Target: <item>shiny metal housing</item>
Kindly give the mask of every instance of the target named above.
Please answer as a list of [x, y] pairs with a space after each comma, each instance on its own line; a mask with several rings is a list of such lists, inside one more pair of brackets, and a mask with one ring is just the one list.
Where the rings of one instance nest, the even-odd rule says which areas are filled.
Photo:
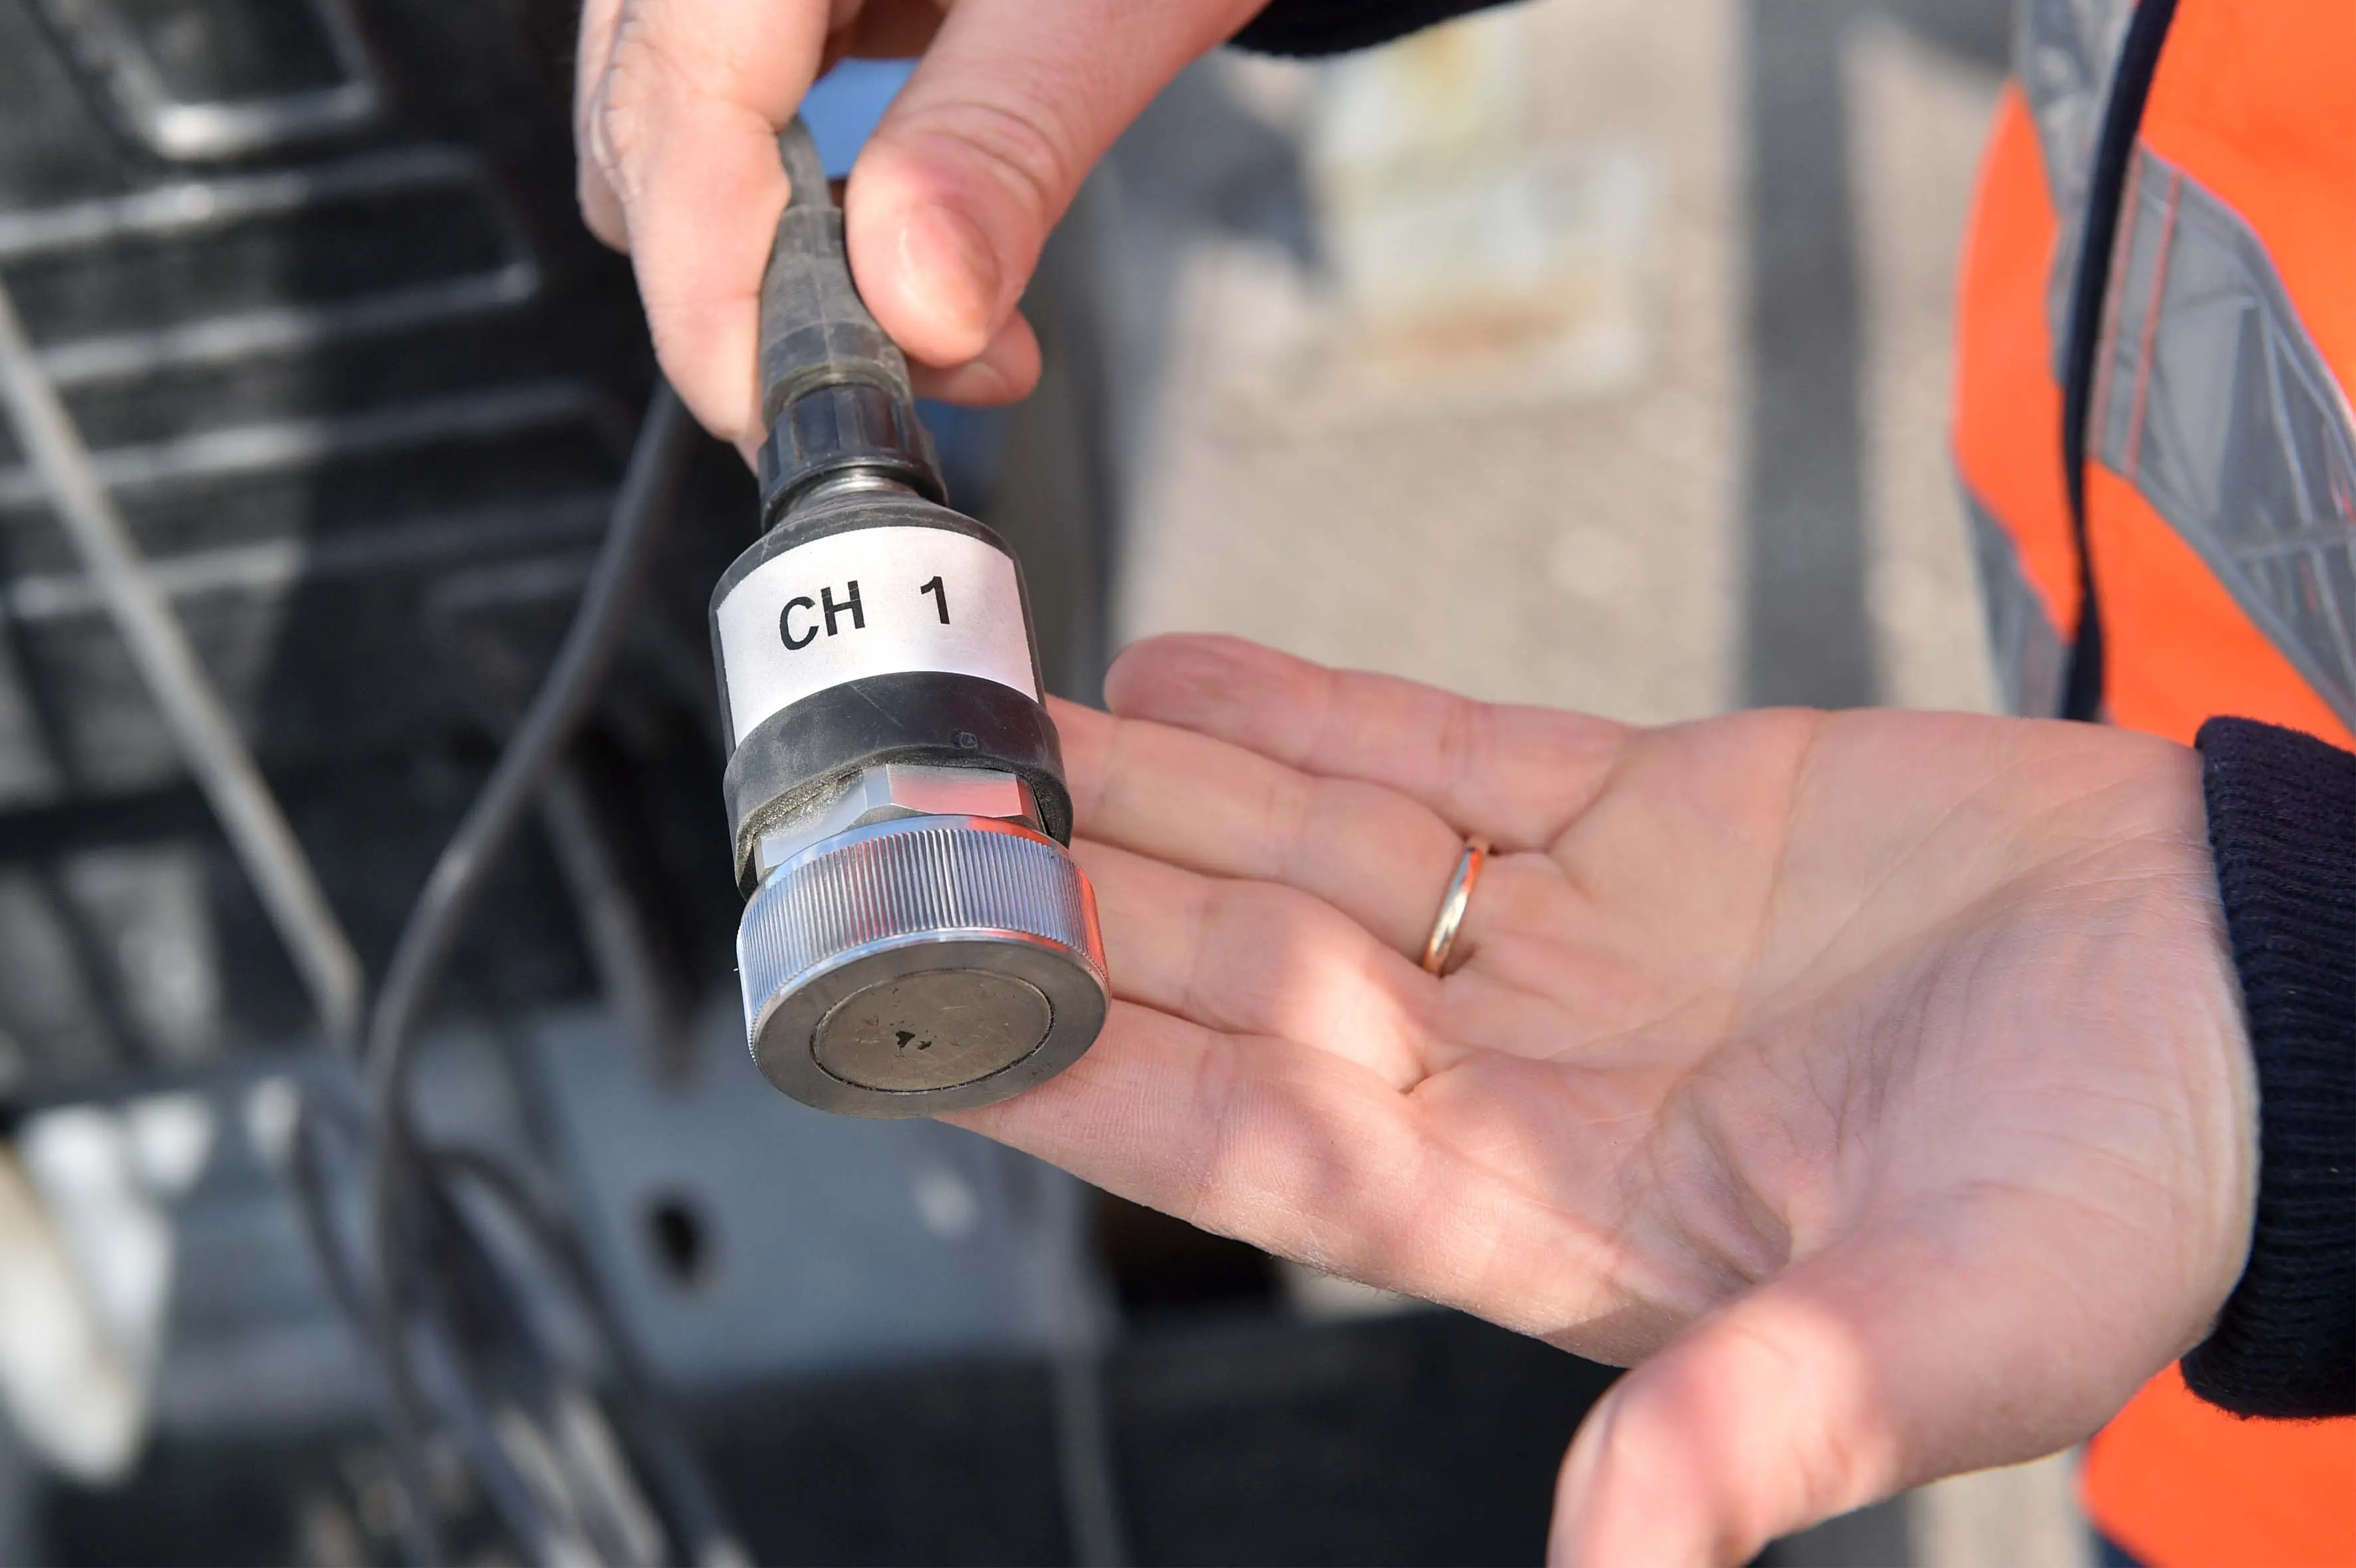
[[763, 876], [817, 843], [854, 827], [914, 815], [987, 817], [1016, 822], [1042, 832], [1038, 808], [1030, 788], [1013, 774], [1002, 770], [894, 763], [864, 769], [852, 776], [838, 793], [762, 832], [756, 844], [757, 865]]
[[1046, 1079], [1083, 1054], [1101, 1028], [1109, 998], [1093, 890], [1061, 844], [1019, 823], [977, 816], [909, 815], [855, 827], [813, 844], [767, 873], [746, 907], [738, 937], [738, 958], [751, 1052], [764, 1074], [788, 1095], [822, 1110], [878, 1118], [919, 1116], [997, 1102]]

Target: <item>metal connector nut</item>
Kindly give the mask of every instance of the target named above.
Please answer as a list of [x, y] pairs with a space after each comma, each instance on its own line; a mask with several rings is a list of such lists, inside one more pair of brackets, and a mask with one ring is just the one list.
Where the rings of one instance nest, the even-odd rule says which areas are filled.
[[982, 816], [904, 816], [850, 829], [812, 845], [767, 874], [747, 906], [737, 939], [750, 1049], [762, 1072], [788, 1095], [821, 1109], [872, 1117], [911, 1117], [997, 1102], [1044, 1080], [1079, 1058], [1100, 1032], [1109, 1001], [1093, 889], [1061, 845], [1027, 827]]
[[986, 817], [1017, 823], [1044, 832], [1036, 800], [1027, 783], [1004, 770], [895, 763], [862, 769], [823, 800], [761, 832], [755, 845], [757, 872], [762, 878], [813, 845], [852, 828], [914, 815]]

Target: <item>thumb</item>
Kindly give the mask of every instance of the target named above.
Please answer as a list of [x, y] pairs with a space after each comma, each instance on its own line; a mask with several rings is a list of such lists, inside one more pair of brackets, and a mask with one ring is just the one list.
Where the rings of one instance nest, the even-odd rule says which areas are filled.
[[[2064, 1283], [2048, 1261], [1989, 1251], [1987, 1264], [1957, 1263], [1978, 1250], [1918, 1225], [1903, 1233], [1852, 1237], [1692, 1326], [1660, 1354], [1622, 1379], [1584, 1422], [1561, 1470], [1549, 1546], [1552, 1563], [1693, 1567], [1745, 1563], [1775, 1538], [1940, 1476], [2029, 1460], [2083, 1439], [2182, 1348], [2183, 1329], [2106, 1311], [2098, 1262]], [[2003, 1230], [1984, 1215], [1972, 1228]]]
[[576, 105], [580, 192], [584, 216], [599, 237], [630, 251], [659, 359], [669, 381], [706, 427], [733, 440], [756, 436], [755, 338], [759, 284], [787, 188], [775, 140], [814, 79], [825, 48], [828, 8], [822, 0], [592, 0], [584, 7]]
[[1092, 166], [1178, 70], [1220, 42], [1258, 9], [1264, 0], [959, 0], [858, 161], [845, 196], [849, 247], [861, 292], [881, 324], [913, 358], [934, 366], [959, 365], [980, 357], [1011, 319], [1045, 241]]

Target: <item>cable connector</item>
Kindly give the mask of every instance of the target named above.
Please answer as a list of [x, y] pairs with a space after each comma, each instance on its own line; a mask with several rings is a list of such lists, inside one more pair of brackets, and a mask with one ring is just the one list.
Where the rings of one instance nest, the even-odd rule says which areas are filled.
[[824, 168], [806, 126], [798, 118], [778, 138], [780, 156], [791, 186], [789, 203], [780, 217], [762, 285], [758, 354], [761, 417], [767, 435], [758, 457], [762, 527], [771, 530], [823, 480], [847, 473], [862, 473], [902, 486], [933, 501], [946, 502], [946, 492], [930, 437], [917, 418], [906, 360], [865, 306], [851, 277], [842, 212], [832, 204]]

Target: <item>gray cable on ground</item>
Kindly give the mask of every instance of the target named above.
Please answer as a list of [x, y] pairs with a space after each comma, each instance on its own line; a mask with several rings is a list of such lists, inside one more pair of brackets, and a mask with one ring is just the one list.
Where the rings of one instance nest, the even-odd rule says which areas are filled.
[[285, 947], [330, 1038], [348, 1048], [358, 1046], [365, 981], [361, 966], [296, 837], [220, 694], [198, 662], [187, 636], [149, 572], [121, 510], [100, 479], [79, 430], [44, 372], [5, 284], [0, 284], [0, 393], [31, 467], [49, 493], [59, 524], [84, 566], [144, 682]]

